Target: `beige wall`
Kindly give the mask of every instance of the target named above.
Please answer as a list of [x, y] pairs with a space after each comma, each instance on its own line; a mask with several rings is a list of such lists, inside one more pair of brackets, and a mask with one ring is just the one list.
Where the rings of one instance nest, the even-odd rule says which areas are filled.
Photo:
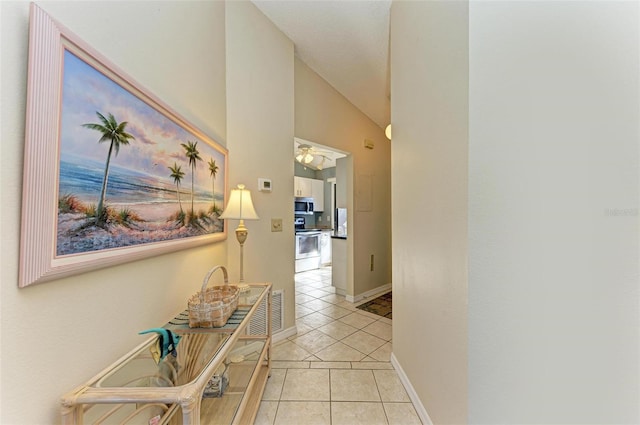
[[394, 2], [391, 11], [391, 102], [393, 134], [392, 151], [393, 257], [393, 353], [434, 424], [461, 424], [467, 421], [467, 189], [468, 109], [468, 11], [466, 2]]
[[640, 103], [639, 46], [640, 11], [638, 2], [471, 2], [469, 16], [470, 38], [469, 263], [469, 423], [640, 423], [639, 264], [639, 129]]
[[[294, 233], [292, 199], [293, 195], [293, 122], [294, 108], [293, 43], [285, 36], [250, 2], [229, 2], [226, 7], [227, 15], [227, 137], [230, 154], [230, 188], [241, 182], [252, 191], [252, 198], [260, 220], [244, 222], [250, 232], [245, 247], [245, 281], [271, 281], [276, 289], [285, 289], [285, 329], [295, 326], [294, 277]], [[239, 271], [239, 245], [235, 239], [235, 234], [231, 233], [228, 243], [230, 274], [237, 278]], [[258, 178], [271, 178], [273, 192], [258, 192]], [[283, 218], [283, 232], [270, 232], [270, 218]], [[231, 230], [236, 228], [238, 221], [231, 220]]]
[[[226, 80], [225, 41], [225, 2], [43, 2], [45, 10], [214, 139], [230, 148], [230, 184], [244, 182], [255, 191], [258, 177], [271, 177], [275, 186], [272, 195], [253, 193], [262, 221], [247, 223], [251, 231], [247, 245], [246, 280], [273, 280], [276, 287], [289, 290], [287, 325], [292, 325], [293, 245], [291, 201], [293, 171], [291, 145], [293, 134], [293, 49], [290, 43], [250, 7], [235, 4], [226, 18], [235, 27], [230, 33], [229, 51], [231, 79]], [[197, 290], [206, 271], [214, 264], [228, 264], [232, 278], [237, 278], [237, 243], [231, 231], [228, 241], [121, 265], [18, 290], [17, 279], [27, 63], [28, 1], [20, 2], [1, 2], [1, 151], [2, 279], [1, 296], [0, 423], [46, 424], [58, 422], [58, 400], [62, 394], [74, 388], [143, 340], [136, 331], [160, 325], [185, 307], [186, 299]], [[264, 158], [267, 145], [287, 157], [258, 164], [249, 156], [257, 152]], [[269, 217], [281, 217], [290, 224], [282, 234], [267, 233]], [[228, 82], [235, 98], [227, 104], [226, 87]], [[243, 91], [242, 84], [252, 85], [252, 91]], [[259, 256], [258, 251], [277, 254]], [[243, 33], [254, 37], [243, 40]]]
[[[348, 279], [349, 295], [356, 296], [391, 283], [391, 225], [390, 142], [384, 135], [384, 131], [368, 118], [300, 60], [295, 59], [295, 136], [343, 151], [351, 153], [353, 157], [353, 169], [348, 184], [352, 185], [348, 202], [348, 253], [353, 259]], [[360, 210], [356, 198], [358, 192], [369, 188], [363, 181], [371, 181], [371, 208], [367, 211]], [[364, 148], [364, 139], [374, 140], [375, 148], [371, 150]], [[375, 264], [374, 271], [370, 271], [370, 255], [375, 255]]]

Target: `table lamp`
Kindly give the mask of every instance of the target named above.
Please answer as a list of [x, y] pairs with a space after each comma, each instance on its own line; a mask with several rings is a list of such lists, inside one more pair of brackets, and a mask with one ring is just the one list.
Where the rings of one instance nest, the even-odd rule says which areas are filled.
[[243, 184], [238, 184], [237, 189], [232, 189], [229, 200], [225, 209], [219, 218], [222, 219], [240, 219], [239, 224], [235, 231], [237, 239], [240, 245], [240, 283], [244, 283], [243, 266], [243, 247], [248, 235], [248, 230], [244, 224], [244, 220], [255, 220], [259, 219], [252, 202], [250, 191], [246, 189]]

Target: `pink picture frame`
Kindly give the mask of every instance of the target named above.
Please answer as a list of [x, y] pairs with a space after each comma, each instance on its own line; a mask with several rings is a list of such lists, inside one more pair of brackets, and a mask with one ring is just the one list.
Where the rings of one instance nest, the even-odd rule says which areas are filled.
[[24, 162], [19, 288], [97, 269], [224, 240], [228, 237], [226, 227], [219, 217], [227, 199], [228, 151], [195, 127], [37, 6], [32, 3], [30, 17], [29, 57]]

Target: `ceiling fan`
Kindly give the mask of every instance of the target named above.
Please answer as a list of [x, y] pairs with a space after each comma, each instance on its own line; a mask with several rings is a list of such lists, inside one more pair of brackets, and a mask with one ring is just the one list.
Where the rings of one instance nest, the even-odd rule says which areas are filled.
[[309, 166], [317, 169], [322, 171], [324, 164], [325, 160], [329, 158], [320, 151], [316, 150], [313, 146], [306, 144], [300, 144], [297, 149], [295, 158], [297, 162], [305, 166]]

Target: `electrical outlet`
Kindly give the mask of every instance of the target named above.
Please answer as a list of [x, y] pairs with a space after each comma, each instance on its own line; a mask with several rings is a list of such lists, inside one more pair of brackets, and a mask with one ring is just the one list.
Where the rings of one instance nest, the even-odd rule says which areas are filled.
[[271, 221], [271, 232], [282, 232], [282, 219], [280, 218], [272, 218]]

